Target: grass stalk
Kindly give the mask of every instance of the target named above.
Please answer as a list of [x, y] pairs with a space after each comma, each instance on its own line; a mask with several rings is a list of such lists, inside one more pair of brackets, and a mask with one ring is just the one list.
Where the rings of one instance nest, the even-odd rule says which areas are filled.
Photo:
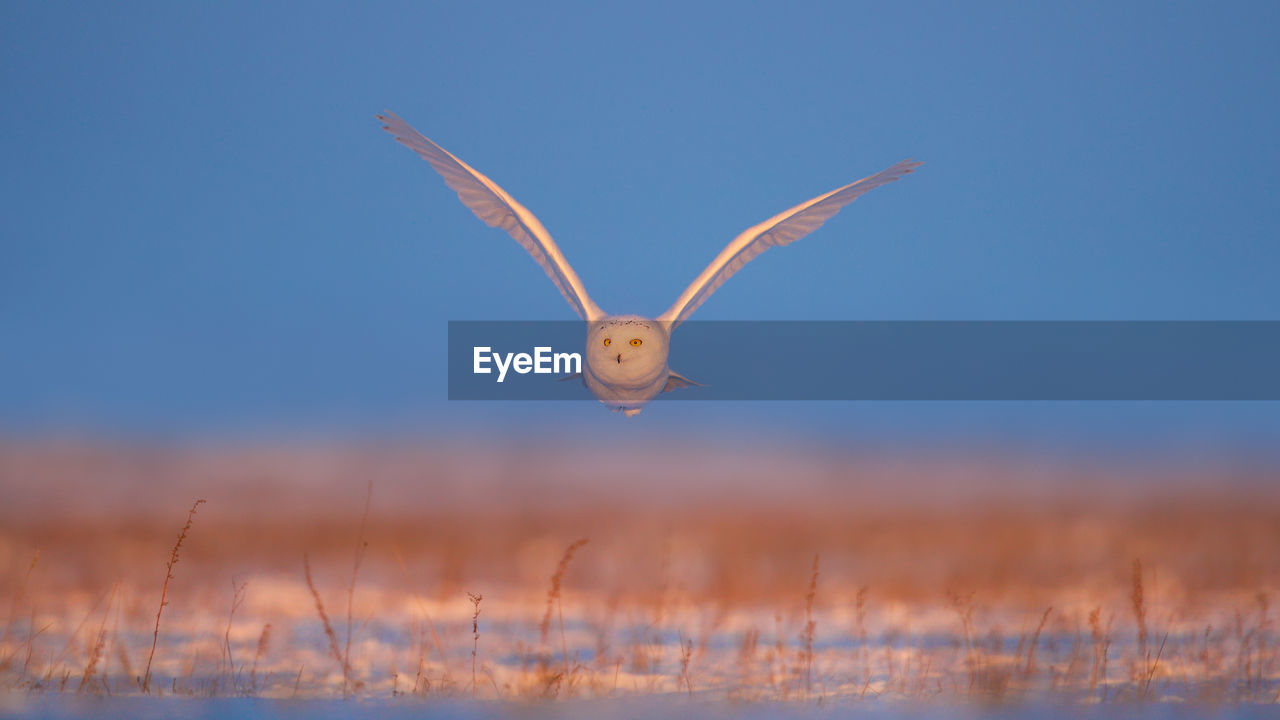
[[475, 594], [468, 592], [467, 596], [469, 600], [473, 605], [473, 612], [472, 616], [473, 632], [472, 669], [472, 684], [471, 688], [472, 696], [475, 696], [477, 689], [477, 664], [479, 635], [478, 628], [478, 620], [481, 610], [481, 602], [483, 598], [482, 594]]
[[198, 498], [190, 508], [186, 522], [181, 530], [173, 547], [166, 565], [166, 573], [162, 588], [160, 602], [156, 615], [153, 633], [153, 641], [145, 668], [141, 689], [144, 694], [150, 693], [151, 670], [157, 646], [161, 617], [164, 607], [168, 604], [167, 595], [169, 584], [174, 578], [173, 570], [179, 559], [179, 551], [192, 526], [194, 516], [199, 506], [207, 501]]
[[[344, 656], [338, 645], [337, 637], [313, 580], [308, 558], [304, 553], [304, 569], [306, 582], [312, 596], [328, 642], [330, 654], [338, 664], [342, 672], [344, 680], [343, 684], [344, 698], [347, 697], [348, 680], [350, 673]], [[300, 681], [301, 673], [301, 668], [298, 676]]]

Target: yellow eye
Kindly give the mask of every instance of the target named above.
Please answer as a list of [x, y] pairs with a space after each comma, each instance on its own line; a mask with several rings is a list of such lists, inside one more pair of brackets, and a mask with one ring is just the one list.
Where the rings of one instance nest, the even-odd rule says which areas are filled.
[[634, 338], [630, 340], [630, 345], [634, 347], [638, 347], [642, 344], [642, 340], [638, 338]]
[[606, 337], [603, 341], [604, 348], [605, 347], [609, 347], [611, 344], [611, 339]]

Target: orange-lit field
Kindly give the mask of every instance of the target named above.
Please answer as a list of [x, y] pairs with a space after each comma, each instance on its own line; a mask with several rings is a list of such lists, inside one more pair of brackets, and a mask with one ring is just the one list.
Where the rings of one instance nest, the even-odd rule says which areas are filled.
[[[0, 682], [12, 692], [34, 694], [404, 698], [402, 702], [571, 700], [665, 695], [665, 701], [787, 703], [800, 707], [1041, 700], [1089, 703], [1184, 700], [1211, 703], [1274, 703], [1280, 692], [1280, 648], [1275, 623], [1280, 584], [1280, 508], [1273, 475], [1209, 463], [1161, 469], [1118, 461], [1088, 465], [968, 456], [873, 458], [767, 447], [706, 450], [677, 446], [647, 462], [642, 451], [545, 452], [456, 445], [135, 450], [65, 445], [7, 446], [0, 455], [0, 612], [7, 612], [0, 650]], [[197, 499], [200, 503], [175, 555], [174, 546]]]

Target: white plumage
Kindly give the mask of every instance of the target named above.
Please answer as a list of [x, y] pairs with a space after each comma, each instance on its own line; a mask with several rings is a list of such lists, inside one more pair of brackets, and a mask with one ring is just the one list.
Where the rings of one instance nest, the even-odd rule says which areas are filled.
[[671, 371], [667, 364], [671, 331], [687, 319], [708, 297], [745, 264], [769, 248], [788, 244], [809, 234], [863, 194], [914, 171], [921, 163], [906, 159], [885, 170], [813, 198], [744, 231], [728, 244], [683, 292], [669, 309], [654, 319], [633, 315], [608, 315], [591, 300], [584, 285], [540, 221], [497, 184], [421, 134], [396, 115], [378, 116], [387, 132], [428, 161], [467, 207], [486, 223], [507, 231], [539, 264], [587, 326], [587, 343], [582, 376], [584, 383], [602, 403], [631, 417], [639, 412], [645, 403], [663, 392], [695, 383]]

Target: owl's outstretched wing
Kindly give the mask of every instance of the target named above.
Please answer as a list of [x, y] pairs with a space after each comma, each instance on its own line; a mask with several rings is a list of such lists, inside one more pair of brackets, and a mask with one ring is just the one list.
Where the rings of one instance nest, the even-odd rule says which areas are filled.
[[582, 283], [548, 232], [536, 217], [494, 182], [415, 130], [394, 113], [376, 116], [384, 123], [384, 129], [394, 136], [397, 141], [419, 154], [442, 176], [447, 185], [457, 193], [460, 200], [488, 225], [502, 228], [524, 248], [543, 269], [577, 313], [589, 322], [605, 316], [604, 312], [591, 300]]
[[846, 206], [868, 191], [893, 181], [913, 171], [924, 163], [905, 160], [883, 171], [811, 199], [743, 232], [732, 241], [688, 287], [671, 307], [657, 319], [673, 329], [684, 321], [722, 284], [748, 262], [769, 248], [786, 245], [799, 239], [814, 231]]

